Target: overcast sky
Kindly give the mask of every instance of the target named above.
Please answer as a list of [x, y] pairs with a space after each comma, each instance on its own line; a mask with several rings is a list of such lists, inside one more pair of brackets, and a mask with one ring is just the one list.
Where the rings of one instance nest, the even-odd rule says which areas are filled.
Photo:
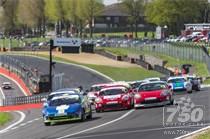
[[104, 0], [104, 4], [107, 5], [109, 5], [117, 2], [119, 0]]

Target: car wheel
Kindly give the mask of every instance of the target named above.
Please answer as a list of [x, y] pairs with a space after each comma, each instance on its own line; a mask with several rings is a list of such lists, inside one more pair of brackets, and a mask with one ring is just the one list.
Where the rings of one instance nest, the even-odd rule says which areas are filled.
[[100, 113], [101, 111], [102, 110], [96, 109], [96, 113]]
[[85, 116], [85, 111], [83, 109], [81, 112], [80, 118], [81, 117], [80, 121], [82, 122], [85, 121], [86, 117]]
[[199, 87], [198, 85], [196, 88], [196, 91], [200, 91], [201, 89], [200, 85]]
[[172, 98], [170, 98], [170, 105], [174, 105], [174, 99]]
[[187, 93], [191, 94], [192, 93], [192, 89], [191, 91], [187, 91]]
[[51, 122], [44, 122], [45, 126], [50, 126], [51, 124]]
[[92, 109], [90, 107], [90, 111], [88, 117], [87, 115], [87, 119], [92, 119]]

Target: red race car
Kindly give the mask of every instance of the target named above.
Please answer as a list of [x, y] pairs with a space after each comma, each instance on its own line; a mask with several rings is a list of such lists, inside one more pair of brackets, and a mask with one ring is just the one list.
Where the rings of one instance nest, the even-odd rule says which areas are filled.
[[116, 87], [111, 87], [102, 89], [99, 93], [98, 97], [95, 100], [95, 106], [96, 112], [100, 112], [104, 111], [115, 110], [128, 109], [132, 108], [134, 101], [133, 95], [132, 94], [132, 90], [130, 90], [123, 86], [114, 86]]
[[100, 90], [104, 88], [117, 87], [126, 87], [128, 90], [132, 88], [131, 87], [128, 83], [124, 82], [109, 82], [111, 83], [97, 84], [96, 84], [92, 86], [91, 87], [87, 94], [88, 98], [91, 103], [92, 104], [96, 103], [95, 102], [96, 97], [99, 95]]
[[170, 90], [170, 86], [168, 86], [166, 82], [159, 81], [155, 81], [155, 82], [144, 83], [140, 85], [139, 89], [137, 91], [134, 96], [134, 106], [135, 108], [144, 107], [161, 106], [169, 104], [173, 104], [173, 94], [171, 88]]

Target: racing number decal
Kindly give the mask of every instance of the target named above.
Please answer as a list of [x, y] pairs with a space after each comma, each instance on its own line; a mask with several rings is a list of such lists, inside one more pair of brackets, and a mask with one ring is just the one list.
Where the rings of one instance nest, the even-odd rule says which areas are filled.
[[61, 105], [63, 106], [59, 106], [55, 109], [58, 111], [58, 114], [64, 114], [66, 109], [70, 108], [69, 107], [68, 105]]

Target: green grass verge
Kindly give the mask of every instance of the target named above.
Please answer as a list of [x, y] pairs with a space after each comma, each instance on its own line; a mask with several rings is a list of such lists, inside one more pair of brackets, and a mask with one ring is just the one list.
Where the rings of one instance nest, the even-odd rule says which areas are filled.
[[204, 84], [210, 84], [210, 79], [208, 79], [204, 81]]
[[195, 74], [199, 76], [203, 76], [204, 77], [209, 76], [209, 73], [207, 67], [205, 63], [197, 62], [193, 61], [185, 60], [178, 59], [170, 56], [165, 55], [152, 52], [145, 51], [141, 51], [136, 49], [130, 48], [117, 48], [105, 47], [101, 48], [101, 47], [97, 49], [102, 49], [104, 50], [115, 54], [118, 55], [126, 56], [130, 54], [137, 54], [141, 55], [146, 54], [155, 56], [163, 60], [165, 60], [169, 62], [166, 65], [166, 66], [171, 67], [179, 67], [183, 64], [192, 64], [194, 66], [195, 70]]
[[11, 120], [12, 118], [11, 114], [9, 113], [0, 112], [0, 126], [2, 126]]
[[192, 138], [193, 139], [210, 139], [210, 130], [208, 130], [208, 131], [197, 136]]
[[[95, 33], [92, 35], [95, 37], [100, 37], [103, 35], [101, 34], [105, 34], [107, 36], [117, 36], [124, 37], [125, 33], [126, 35], [130, 35], [132, 33], [130, 32], [117, 32], [113, 33]], [[138, 32], [138, 38], [144, 38], [144, 33], [146, 32]], [[147, 32], [147, 36], [148, 38], [152, 38], [153, 32]], [[134, 32], [133, 36], [135, 34]]]
[[[62, 58], [61, 57], [53, 56], [53, 59], [59, 61], [61, 61], [69, 63], [77, 64], [85, 66], [100, 72], [108, 76], [117, 81], [126, 80], [124, 81], [137, 80], [141, 80], [148, 77], [159, 77], [163, 75], [159, 73], [154, 71], [149, 71], [145, 69], [139, 67], [123, 68], [107, 66], [100, 65], [86, 64], [79, 63]], [[35, 55], [41, 57], [45, 58], [48, 58], [48, 55], [42, 54], [37, 54]], [[27, 54], [30, 55], [34, 55], [32, 52], [31, 54]], [[17, 54], [22, 54], [20, 53], [19, 53]]]

